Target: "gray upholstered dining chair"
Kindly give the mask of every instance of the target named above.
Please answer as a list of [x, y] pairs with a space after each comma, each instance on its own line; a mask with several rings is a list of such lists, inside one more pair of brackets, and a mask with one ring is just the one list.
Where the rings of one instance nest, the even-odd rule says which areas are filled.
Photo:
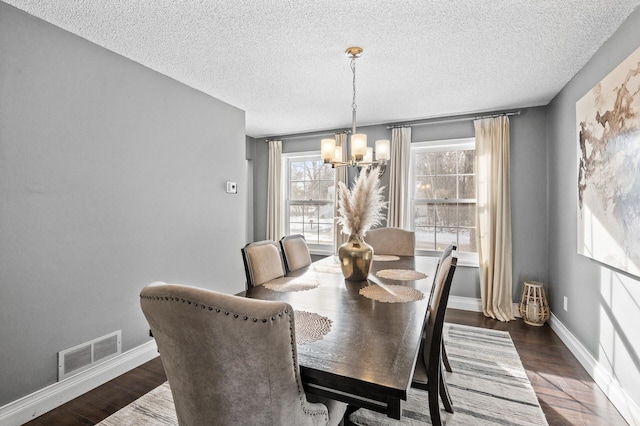
[[141, 307], [155, 337], [173, 397], [179, 425], [219, 424], [224, 425], [338, 425], [346, 412], [346, 404], [324, 399], [319, 403], [309, 402], [303, 389], [297, 358], [294, 312], [291, 306], [284, 302], [243, 298], [196, 287], [156, 282], [145, 287], [140, 294]]
[[388, 228], [377, 228], [368, 231], [365, 237], [366, 242], [373, 247], [374, 255], [386, 255], [409, 256], [414, 256], [415, 252], [415, 232], [397, 228]]
[[[425, 336], [420, 348], [411, 386], [418, 389], [427, 390], [428, 394], [429, 409], [431, 424], [435, 426], [442, 425], [439, 403], [440, 392], [442, 369], [442, 361], [441, 356], [442, 352], [443, 330], [445, 315], [452, 281], [457, 264], [457, 255], [452, 252], [441, 263], [434, 282], [434, 289], [428, 309], [427, 321], [425, 329]], [[366, 422], [367, 426], [387, 424], [387, 419], [385, 415], [380, 413], [372, 413], [372, 416], [367, 416]], [[357, 425], [365, 424], [360, 416], [362, 409], [350, 414], [349, 421]], [[371, 418], [380, 419], [379, 423], [371, 420]]]
[[312, 262], [309, 249], [304, 236], [300, 234], [294, 234], [296, 235], [285, 236], [279, 241], [280, 243], [286, 271], [289, 272], [297, 270], [311, 264]]
[[284, 276], [285, 272], [279, 246], [274, 240], [264, 240], [247, 244], [241, 249], [245, 270], [247, 284], [247, 288], [263, 284], [271, 280]]

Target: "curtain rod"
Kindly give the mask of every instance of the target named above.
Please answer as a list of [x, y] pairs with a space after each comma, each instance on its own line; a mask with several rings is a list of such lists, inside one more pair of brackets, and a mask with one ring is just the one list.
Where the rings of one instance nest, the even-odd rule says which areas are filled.
[[[463, 121], [470, 121], [479, 119], [492, 118], [503, 116], [514, 116], [521, 115], [521, 110], [513, 111], [480, 116], [475, 116], [455, 117], [420, 121], [411, 123], [390, 125], [385, 128], [389, 129], [407, 127], [445, 123]], [[283, 136], [279, 138], [272, 137], [265, 139], [265, 142], [286, 139], [296, 139], [308, 137], [333, 135], [337, 133], [351, 133], [350, 129], [341, 131], [327, 132], [313, 132], [302, 134], [296, 134], [289, 136]]]
[[270, 141], [281, 140], [285, 139], [289, 140], [292, 139], [296, 139], [308, 137], [314, 137], [323, 136], [334, 135], [338, 133], [344, 133], [348, 134], [352, 132], [349, 130], [340, 130], [342, 131], [324, 132], [313, 132], [302, 134], [295, 134], [288, 136], [283, 136], [279, 138], [272, 137], [265, 139], [266, 144]]
[[489, 118], [493, 118], [501, 116], [513, 116], [520, 115], [522, 111], [518, 110], [519, 111], [514, 111], [496, 114], [487, 115], [481, 116], [477, 116], [455, 117], [421, 121], [423, 122], [418, 122], [403, 124], [399, 124], [387, 126], [387, 130], [388, 129], [417, 126], [443, 123], [463, 121], [469, 121], [473, 120]]

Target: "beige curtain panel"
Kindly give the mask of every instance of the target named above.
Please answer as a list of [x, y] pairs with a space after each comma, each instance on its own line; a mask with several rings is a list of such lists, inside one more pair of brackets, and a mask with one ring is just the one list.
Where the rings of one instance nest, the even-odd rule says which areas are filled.
[[477, 205], [477, 231], [481, 296], [484, 315], [502, 321], [514, 320], [512, 305], [512, 251], [510, 195], [510, 151], [509, 120], [507, 116], [475, 120]]
[[389, 198], [387, 214], [387, 227], [393, 227], [409, 229], [408, 212], [408, 202], [410, 195], [408, 185], [410, 161], [411, 127], [392, 128], [392, 136], [389, 166], [389, 189], [388, 187]]
[[266, 239], [277, 241], [282, 237], [282, 212], [281, 187], [282, 165], [282, 142], [279, 140], [270, 140], [269, 145], [268, 187], [267, 207]]
[[[338, 167], [334, 169], [335, 174], [334, 177], [334, 234], [333, 242], [334, 240], [334, 254], [337, 254], [339, 246], [346, 242], [348, 238], [348, 235], [342, 233], [341, 227], [337, 224], [338, 212], [338, 182], [343, 182], [346, 186], [347, 182], [346, 167]], [[339, 161], [346, 162], [347, 158], [347, 134], [343, 132], [335, 133], [336, 146], [340, 146], [343, 147], [342, 152], [342, 157]]]

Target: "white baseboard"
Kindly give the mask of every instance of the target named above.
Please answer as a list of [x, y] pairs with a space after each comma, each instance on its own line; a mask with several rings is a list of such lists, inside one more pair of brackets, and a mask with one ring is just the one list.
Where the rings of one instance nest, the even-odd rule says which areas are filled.
[[475, 312], [482, 312], [482, 305], [480, 299], [464, 297], [456, 296], [450, 296], [447, 305], [448, 308], [458, 309], [463, 310]]
[[603, 392], [629, 424], [633, 426], [640, 425], [640, 407], [627, 393], [620, 385], [616, 378], [603, 368], [598, 362], [570, 331], [566, 328], [562, 322], [552, 313], [549, 323], [551, 327], [558, 336], [569, 349]]
[[152, 340], [146, 343], [110, 359], [78, 374], [48, 386], [33, 393], [25, 396], [4, 406], [0, 407], [0, 426], [17, 426], [29, 421], [81, 395], [158, 356], [156, 342]]
[[[475, 312], [482, 312], [482, 304], [480, 299], [464, 297], [456, 296], [450, 296], [448, 302], [447, 307], [450, 308], [463, 310]], [[519, 312], [518, 303], [513, 303], [512, 307], [513, 313], [516, 318], [522, 318]]]

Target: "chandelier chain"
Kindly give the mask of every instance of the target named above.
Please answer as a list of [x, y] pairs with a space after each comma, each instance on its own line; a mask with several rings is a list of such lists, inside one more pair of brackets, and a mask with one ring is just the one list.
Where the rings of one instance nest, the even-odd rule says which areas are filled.
[[353, 87], [352, 110], [352, 134], [356, 134], [356, 111], [357, 107], [356, 100], [356, 58], [354, 55], [351, 59], [351, 63], [350, 65], [352, 70], [353, 76], [353, 81], [352, 85]]
[[357, 108], [356, 101], [356, 61], [355, 57], [351, 59], [351, 67], [353, 75], [353, 80], [352, 85], [353, 91], [352, 106], [353, 111]]

